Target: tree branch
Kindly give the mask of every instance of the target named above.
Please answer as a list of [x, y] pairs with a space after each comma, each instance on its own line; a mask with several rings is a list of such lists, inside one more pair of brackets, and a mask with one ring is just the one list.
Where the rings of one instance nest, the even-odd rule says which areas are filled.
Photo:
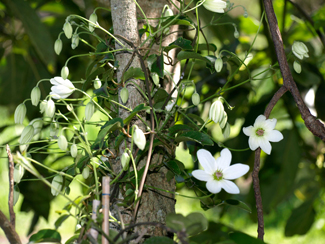
[[15, 213], [13, 208], [14, 202], [14, 164], [12, 155], [10, 149], [9, 145], [7, 143], [6, 147], [7, 155], [8, 155], [9, 167], [9, 197], [8, 201], [10, 217], [10, 222], [14, 229], [15, 227]]
[[21, 244], [21, 241], [17, 233], [12, 225], [2, 211], [0, 209], [0, 226], [3, 230], [8, 240], [11, 244]]

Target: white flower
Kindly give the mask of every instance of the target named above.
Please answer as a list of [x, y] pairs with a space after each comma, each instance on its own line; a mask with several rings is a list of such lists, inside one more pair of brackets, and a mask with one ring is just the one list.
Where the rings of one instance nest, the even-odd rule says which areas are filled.
[[146, 142], [146, 138], [142, 130], [137, 127], [139, 126], [134, 125], [135, 128], [133, 137], [134, 137], [133, 139], [135, 144], [136, 144], [139, 149], [143, 150], [145, 148]]
[[217, 99], [211, 106], [209, 112], [209, 119], [214, 121], [216, 123], [221, 122], [224, 116], [224, 107], [222, 102], [221, 99]]
[[243, 128], [243, 131], [245, 135], [249, 136], [249, 146], [252, 151], [256, 150], [259, 146], [265, 153], [270, 154], [272, 148], [270, 142], [278, 142], [283, 139], [283, 137], [282, 133], [276, 130], [274, 130], [277, 120], [275, 119], [268, 119], [263, 115], [259, 115], [255, 121], [254, 126], [251, 126]]
[[242, 164], [235, 164], [230, 166], [231, 161], [232, 157], [231, 153], [229, 149], [226, 148], [221, 151], [221, 156], [217, 159], [214, 158], [210, 152], [204, 149], [198, 150], [197, 155], [200, 164], [205, 170], [195, 170], [191, 173], [195, 178], [201, 181], [207, 181], [206, 186], [209, 191], [214, 194], [219, 193], [222, 188], [227, 192], [231, 194], [238, 194], [240, 193], [239, 189], [236, 184], [231, 181], [240, 177], [247, 173], [249, 170], [249, 166]]
[[51, 79], [50, 80], [50, 81], [52, 85], [50, 95], [55, 99], [62, 99], [66, 98], [72, 94], [74, 92], [75, 88], [71, 81], [67, 79], [63, 79], [62, 77], [55, 77]]
[[307, 58], [309, 57], [308, 53], [308, 49], [306, 45], [304, 43], [300, 42], [294, 42], [294, 44], [292, 46], [292, 51], [294, 55], [298, 58], [302, 60], [305, 56]]
[[227, 3], [221, 0], [206, 0], [203, 4], [204, 7], [208, 10], [214, 12], [220, 13], [224, 13], [224, 9], [227, 7]]
[[174, 101], [169, 101], [165, 108], [166, 110], [166, 111], [170, 112], [172, 109], [175, 103]]

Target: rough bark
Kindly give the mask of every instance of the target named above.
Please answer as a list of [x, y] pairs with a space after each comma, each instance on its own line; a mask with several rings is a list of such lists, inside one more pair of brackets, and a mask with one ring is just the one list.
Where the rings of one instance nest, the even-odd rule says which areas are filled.
[[[143, 17], [139, 9], [136, 16], [136, 6], [133, 0], [111, 0], [112, 17], [113, 21], [114, 34], [122, 36], [126, 38], [137, 47], [139, 43], [138, 28], [142, 28], [143, 20], [138, 23], [137, 16]], [[165, 192], [145, 190], [142, 195], [141, 201], [136, 220], [136, 222], [142, 222], [155, 221], [165, 223], [165, 219], [167, 214], [175, 211], [175, 203], [174, 196]], [[146, 185], [150, 185], [159, 188], [171, 191], [175, 191], [175, 183], [172, 179], [169, 183], [166, 178], [167, 169], [164, 167], [157, 167], [156, 170], [150, 170], [146, 179]], [[166, 3], [165, 0], [146, 1], [142, 0], [138, 2], [146, 14], [148, 18], [153, 18], [160, 17], [163, 8]], [[133, 108], [140, 104], [146, 102], [135, 86], [129, 83], [127, 87], [129, 94], [129, 98], [125, 106]], [[117, 72], [117, 80], [120, 81], [122, 76], [123, 71], [128, 65], [129, 61], [132, 56], [132, 52], [122, 52], [116, 55], [119, 64], [119, 68]], [[150, 227], [144, 226], [139, 226], [136, 230], [139, 234], [152, 235], [166, 235], [166, 231], [154, 226]], [[122, 218], [125, 224], [130, 223], [132, 215], [132, 210], [120, 209]], [[150, 165], [161, 165], [164, 159], [162, 155], [153, 153]], [[129, 112], [120, 108], [119, 116], [122, 118], [128, 117]], [[140, 67], [139, 59], [135, 56], [133, 61], [130, 67]], [[133, 120], [131, 124], [137, 124], [145, 132], [145, 128], [141, 120]], [[120, 162], [116, 160], [114, 167], [114, 172], [120, 172], [121, 168]], [[177, 35], [171, 35], [163, 42], [169, 43], [176, 39]], [[143, 81], [137, 80], [133, 80], [145, 91], [145, 86]], [[123, 153], [127, 145], [124, 144], [119, 147], [119, 156]], [[146, 157], [138, 164], [138, 169], [142, 168], [146, 161]], [[172, 83], [166, 82], [165, 87], [167, 91], [171, 89]], [[170, 72], [175, 72], [175, 67], [169, 67]], [[155, 26], [157, 23], [150, 21], [151, 25]], [[120, 193], [118, 198], [123, 198]], [[121, 48], [117, 44], [115, 48]], [[176, 30], [174, 26], [171, 31]], [[143, 113], [143, 118], [146, 116]]]

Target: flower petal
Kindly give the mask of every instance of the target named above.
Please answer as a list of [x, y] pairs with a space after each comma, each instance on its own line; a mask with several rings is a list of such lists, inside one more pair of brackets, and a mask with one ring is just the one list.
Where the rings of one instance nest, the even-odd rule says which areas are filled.
[[52, 78], [51, 77], [50, 81], [52, 85], [63, 85], [64, 83], [64, 79], [61, 77], [57, 77], [59, 76]]
[[231, 194], [239, 194], [240, 192], [240, 191], [236, 184], [231, 181], [226, 180], [222, 180], [221, 182], [220, 180], [221, 187], [227, 192]]
[[250, 136], [249, 139], [249, 146], [252, 151], [255, 151], [259, 146], [259, 141], [256, 136]]
[[271, 146], [270, 142], [265, 138], [261, 138], [259, 141], [259, 145], [264, 152], [269, 155], [270, 155], [272, 147]]
[[238, 164], [231, 165], [231, 166], [226, 169], [222, 172], [223, 174], [223, 178], [229, 180], [231, 180], [236, 179], [246, 174], [249, 170], [249, 166], [247, 165], [238, 163]]
[[261, 127], [262, 123], [263, 125], [264, 123], [266, 119], [267, 118], [263, 115], [259, 115], [256, 119], [254, 125], [255, 128], [260, 127]]
[[216, 161], [210, 152], [204, 149], [201, 149], [197, 151], [197, 155], [199, 162], [204, 169], [204, 171], [211, 174], [214, 173], [214, 165]]
[[217, 169], [219, 169], [223, 170], [229, 167], [229, 166], [231, 162], [232, 157], [231, 153], [229, 149], [226, 148], [221, 151], [220, 156], [217, 160]]
[[278, 142], [283, 139], [283, 136], [281, 132], [277, 130], [272, 130], [272, 131], [266, 134], [265, 137], [268, 141], [274, 142]]
[[277, 119], [273, 118], [274, 119], [267, 119], [264, 124], [264, 128], [263, 129], [267, 131], [268, 130], [272, 130], [274, 129], [277, 122]]
[[246, 136], [251, 136], [252, 133], [254, 133], [254, 127], [252, 126], [247, 126], [249, 127], [245, 127], [244, 126], [243, 131]]
[[221, 185], [221, 181], [211, 180], [206, 183], [206, 187], [208, 190], [209, 191], [214, 194], [215, 194], [220, 192], [222, 187]]
[[199, 180], [202, 181], [206, 181], [213, 180], [213, 179], [212, 175], [207, 173], [203, 170], [194, 170], [192, 173], [193, 177], [194, 177]]

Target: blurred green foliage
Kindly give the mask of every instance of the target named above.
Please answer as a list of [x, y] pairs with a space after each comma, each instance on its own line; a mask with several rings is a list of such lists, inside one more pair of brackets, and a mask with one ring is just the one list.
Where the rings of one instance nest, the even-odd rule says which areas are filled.
[[[273, 110], [270, 117], [278, 119], [278, 129], [282, 131], [285, 140], [272, 145], [272, 155], [262, 154], [262, 167], [260, 173], [261, 188], [266, 225], [272, 225], [272, 220], [268, 221], [267, 217], [279, 213], [273, 223], [276, 227], [281, 223], [282, 229], [277, 230], [288, 236], [305, 235], [316, 222], [321, 224], [316, 227], [321, 231], [325, 230], [325, 214], [322, 208], [325, 200], [325, 182], [324, 143], [309, 132], [305, 127], [291, 94], [286, 93]], [[77, 14], [88, 17], [94, 8], [100, 5], [97, 1], [82, 1], [4, 0], [0, 5], [0, 103], [2, 108], [8, 108], [12, 115], [15, 107], [30, 95], [30, 92], [39, 79], [55, 77], [64, 65], [67, 58], [80, 52], [90, 52], [88, 45], [80, 45], [75, 51], [70, 48], [70, 40], [63, 38], [63, 50], [59, 56], [55, 55], [53, 48], [54, 43], [62, 29], [65, 18], [70, 14]], [[249, 139], [242, 133], [241, 128], [253, 124], [257, 116], [263, 113], [266, 106], [283, 81], [278, 66], [274, 66], [270, 71], [254, 76], [277, 62], [273, 44], [264, 20], [259, 33], [257, 33], [263, 7], [260, 1], [246, 1], [249, 17], [244, 19], [242, 9], [238, 8], [222, 18], [221, 23], [235, 23], [240, 33], [239, 39], [234, 38], [234, 29], [232, 25], [209, 26], [203, 29], [208, 42], [217, 45], [217, 53], [224, 48], [242, 57], [249, 51], [256, 35], [257, 39], [250, 52], [254, 57], [247, 65], [254, 80], [222, 94], [228, 103], [236, 108], [227, 111], [232, 130], [230, 138], [222, 143], [227, 147], [234, 149], [247, 149]], [[308, 8], [303, 8], [314, 22], [308, 22], [303, 13], [288, 1], [282, 0], [274, 0], [274, 6], [288, 59], [292, 73], [302, 96], [312, 89], [315, 93], [315, 103], [311, 105], [319, 118], [325, 120], [325, 58], [324, 45], [318, 35], [324, 40], [325, 16], [325, 6], [320, 5], [317, 1]], [[237, 215], [238, 210], [228, 205], [222, 205], [213, 210], [214, 217], [210, 221], [208, 230], [192, 239], [193, 243], [215, 243], [230, 239], [231, 241], [222, 243], [245, 243], [236, 241], [243, 238], [240, 233], [227, 236], [233, 228], [222, 223], [222, 219], [229, 220], [233, 218], [249, 218], [256, 223], [255, 199], [249, 176], [242, 185], [242, 191], [248, 193], [235, 196], [230, 196], [223, 192], [201, 202], [202, 209], [208, 209], [220, 203], [219, 199], [233, 198], [247, 203], [252, 210], [251, 214]], [[237, 67], [241, 65], [233, 56], [224, 54], [223, 60], [227, 63], [227, 68], [223, 68], [221, 73], [212, 73], [205, 66], [204, 62], [197, 61], [192, 72], [196, 88], [201, 97], [201, 101], [215, 94]], [[34, 182], [25, 181], [19, 189], [24, 196], [21, 211], [33, 211], [34, 215], [30, 228], [31, 233], [40, 216], [48, 218], [52, 197], [48, 188], [44, 185]], [[302, 41], [308, 46], [310, 58], [301, 61], [302, 69], [301, 74], [295, 73], [292, 67], [294, 57], [290, 52], [293, 41]], [[85, 70], [89, 63], [88, 59], [78, 58], [69, 63], [69, 67], [72, 80], [85, 77]], [[246, 163], [253, 169], [254, 153], [249, 150], [239, 152], [233, 151], [233, 163]], [[185, 170], [189, 173], [198, 166], [195, 153], [199, 145], [194, 141], [184, 145], [192, 157], [195, 163], [181, 162], [185, 164]], [[239, 84], [249, 78], [249, 72], [244, 67], [233, 78], [231, 85]], [[107, 30], [112, 26], [109, 12], [99, 11], [99, 21]], [[208, 104], [193, 107], [189, 110], [192, 114], [205, 118]], [[205, 24], [209, 23], [212, 13], [200, 7], [199, 12]], [[195, 189], [179, 176], [177, 185], [180, 192], [186, 188]], [[219, 139], [221, 131], [218, 125], [210, 125], [207, 130]], [[47, 154], [36, 154], [32, 156], [39, 162], [49, 162]], [[28, 105], [28, 119], [36, 117], [38, 109]], [[215, 143], [214, 146], [204, 146], [213, 154], [217, 154], [222, 148]], [[185, 94], [185, 100], [190, 104], [193, 90], [188, 89]], [[49, 92], [50, 84], [43, 82], [40, 87], [43, 93]], [[11, 121], [1, 126], [1, 134], [13, 124], [13, 115]], [[2, 144], [16, 142], [17, 138], [1, 139]], [[280, 210], [285, 207], [291, 213], [286, 215], [284, 220]], [[185, 32], [183, 38], [191, 40], [193, 36], [191, 32]], [[38, 168], [44, 177], [50, 176], [49, 172]], [[215, 55], [214, 50], [201, 52], [205, 55]], [[176, 161], [172, 169], [178, 170], [180, 164]], [[92, 44], [92, 38], [85, 37], [86, 41]], [[246, 4], [236, 0], [236, 4]], [[27, 173], [23, 179], [30, 178]], [[204, 39], [201, 35], [202, 44]]]

